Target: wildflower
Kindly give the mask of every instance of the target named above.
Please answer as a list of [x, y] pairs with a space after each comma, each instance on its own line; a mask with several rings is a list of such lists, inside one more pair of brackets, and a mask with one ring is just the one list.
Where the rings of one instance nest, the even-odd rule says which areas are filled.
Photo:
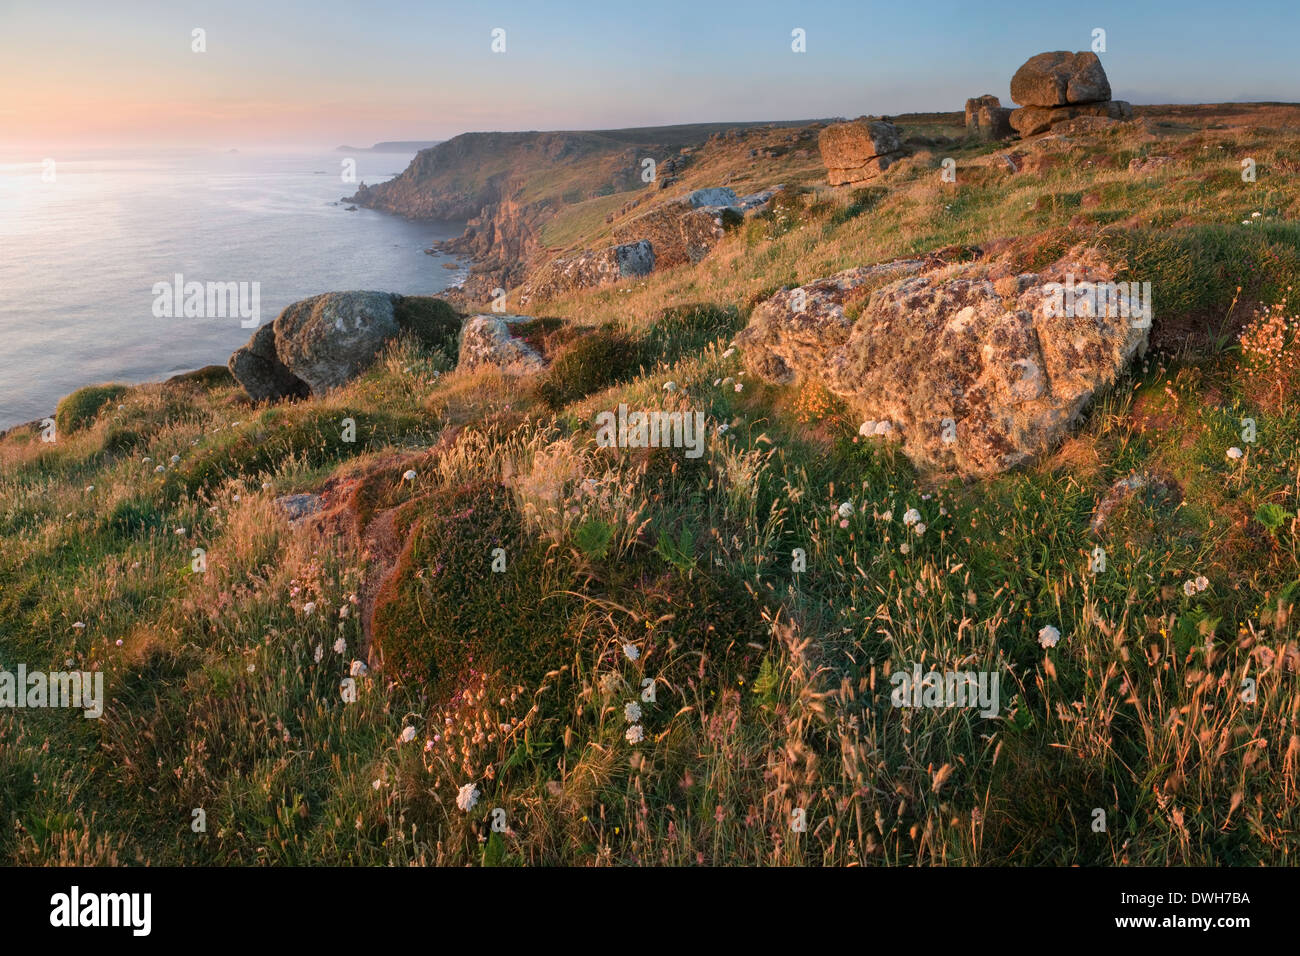
[[718, 426], [716, 433], [719, 436], [726, 434], [729, 430], [730, 426], [724, 423]]
[[238, 494], [234, 494], [233, 497], [233, 501], [237, 503], [238, 502], [240, 501], [240, 495]]
[[849, 527], [849, 521], [846, 519], [844, 519], [839, 522], [839, 526], [845, 529]]
[[181, 459], [178, 453], [170, 457], [170, 461], [173, 465], [179, 463]]
[[734, 386], [734, 391], [738, 393], [743, 391], [743, 383], [737, 382]]
[[247, 672], [252, 675], [255, 671], [255, 665], [251, 663], [247, 666]]
[[417, 477], [417, 473], [413, 470], [407, 470], [403, 476], [403, 480], [408, 481], [414, 481]]
[[350, 605], [345, 604], [340, 607], [339, 614], [340, 619], [347, 619], [350, 615]]
[[922, 536], [927, 528], [926, 524], [922, 522], [917, 522], [913, 527], [914, 533], [918, 536]]
[[93, 492], [95, 488], [94, 484], [87, 486], [85, 490], [87, 493], [92, 492]]
[[480, 796], [480, 791], [475, 787], [473, 783], [467, 783], [459, 788], [456, 801], [458, 808], [465, 812], [471, 811], [478, 801]]
[[1208, 587], [1208, 579], [1202, 575], [1198, 575], [1194, 580], [1195, 587], [1198, 592], [1204, 592]]
[[186, 534], [186, 530], [183, 526], [175, 529], [175, 535], [182, 536]]
[[159, 465], [154, 468], [155, 473], [161, 473], [165, 472], [165, 466]]
[[435, 745], [435, 739], [426, 739], [425, 747], [424, 748], [425, 752], [429, 752], [433, 750]]
[[599, 687], [603, 695], [611, 695], [617, 688], [620, 681], [619, 675], [616, 672], [610, 671], [603, 674], [599, 681]]
[[1196, 592], [1196, 587], [1195, 580], [1190, 580], [1185, 581], [1182, 587], [1184, 594], [1189, 597], [1193, 596]]
[[625, 705], [624, 712], [625, 720], [629, 723], [636, 723], [642, 718], [642, 712], [640, 706], [636, 701], [630, 701]]
[[1233, 446], [1228, 449], [1226, 454], [1229, 459], [1237, 460], [1243, 457], [1243, 452], [1239, 447]]
[[1046, 625], [1038, 631], [1038, 641], [1041, 647], [1048, 648], [1055, 646], [1059, 641], [1061, 636], [1059, 630], [1055, 627], [1051, 625]]
[[320, 663], [323, 658], [324, 652], [323, 645], [318, 644], [314, 651], [313, 658], [316, 663]]
[[124, 641], [120, 638], [115, 641], [115, 646], [120, 647], [124, 646]]
[[624, 653], [628, 660], [635, 661], [639, 658], [640, 654], [639, 648], [635, 644], [625, 643], [622, 648]]
[[718, 387], [721, 383], [721, 379], [716, 377], [712, 384], [713, 384], [714, 387]]
[[910, 545], [905, 542], [900, 545], [899, 550], [901, 554], [906, 555], [910, 554]]
[[673, 381], [668, 381], [663, 385], [664, 390], [671, 392], [677, 390], [677, 384]]
[[352, 660], [350, 667], [350, 675], [354, 677], [364, 676], [368, 673], [368, 668], [366, 664], [359, 660]]
[[[382, 779], [378, 778], [372, 781], [372, 788], [375, 790], [379, 790], [383, 783]], [[360, 824], [358, 821], [358, 827]]]
[[262, 490], [269, 490], [272, 486], [269, 481], [264, 481], [262, 484]]
[[892, 509], [884, 512], [878, 515], [879, 520], [886, 522], [892, 521]]
[[414, 739], [416, 732], [415, 726], [407, 726], [404, 727], [400, 734], [398, 742], [401, 743], [409, 743]]
[[76, 621], [72, 626], [74, 629], [81, 630], [87, 627], [85, 623], [81, 621]]
[[142, 459], [142, 463], [143, 463], [147, 464], [152, 462], [152, 458], [147, 456], [143, 458]]
[[1251, 217], [1254, 218], [1260, 218], [1262, 214], [1261, 212], [1257, 211], [1253, 212], [1252, 211]]
[[634, 724], [625, 731], [625, 737], [628, 742], [635, 745], [641, 742], [644, 738], [644, 732], [641, 724]]
[[853, 503], [846, 501], [840, 504], [838, 508], [838, 514], [841, 519], [846, 519], [853, 515], [854, 511]]
[[903, 522], [905, 526], [910, 526], [919, 522], [920, 522], [921, 518], [919, 511], [913, 508], [909, 508], [905, 513], [903, 517]]
[[724, 358], [729, 358], [736, 352], [736, 348], [733, 346], [725, 350], [722, 356]]
[[342, 654], [346, 653], [346, 642], [343, 637], [339, 637], [333, 645], [333, 649], [335, 653]]
[[316, 606], [316, 602], [307, 602], [303, 605], [302, 610], [303, 614], [309, 616], [314, 613]]

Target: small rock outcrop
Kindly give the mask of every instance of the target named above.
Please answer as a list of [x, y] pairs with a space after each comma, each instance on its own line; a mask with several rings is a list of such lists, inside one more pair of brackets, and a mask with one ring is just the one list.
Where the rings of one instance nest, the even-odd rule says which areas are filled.
[[587, 251], [571, 257], [557, 257], [546, 264], [529, 278], [520, 292], [519, 301], [522, 306], [534, 300], [547, 300], [574, 290], [609, 285], [626, 278], [644, 277], [653, 270], [657, 261], [651, 241], [643, 239], [636, 242], [617, 245], [594, 251]]
[[494, 366], [518, 375], [544, 370], [546, 360], [525, 341], [512, 336], [510, 326], [512, 322], [526, 321], [529, 317], [479, 314], [469, 318], [465, 323], [460, 336], [458, 370], [472, 370], [487, 366]]
[[1010, 122], [1010, 117], [1013, 111], [1009, 108], [998, 105], [982, 105], [977, 114], [977, 134], [982, 140], [992, 141], [1012, 138], [1016, 133]]
[[[744, 215], [737, 207], [741, 201], [731, 189], [696, 190], [689, 196], [661, 204], [630, 221], [615, 227], [613, 235], [619, 244], [625, 245], [648, 241], [652, 247], [655, 268], [666, 268], [686, 263], [699, 263], [723, 236], [728, 225], [739, 223]], [[704, 201], [711, 198], [726, 198], [726, 204], [711, 204]]]
[[[1076, 249], [1038, 274], [1005, 275], [994, 281], [987, 265], [960, 265], [932, 268], [923, 260], [908, 260], [850, 270], [796, 289], [781, 291], [755, 308], [749, 325], [738, 338], [747, 368], [768, 381], [787, 384], [804, 378], [819, 381], [872, 422], [887, 421], [900, 435], [904, 451], [918, 468], [985, 477], [1014, 467], [1057, 442], [1097, 392], [1113, 383], [1147, 341], [1148, 330], [1105, 299], [1095, 313], [1087, 304], [1057, 316], [1047, 283], [1109, 282], [1114, 272], [1093, 249]], [[861, 308], [856, 320], [845, 309]]]
[[984, 107], [1001, 108], [1000, 100], [997, 96], [990, 94], [980, 96], [967, 99], [965, 106], [965, 125], [968, 132], [975, 133], [980, 129], [978, 113]]
[[1036, 55], [1024, 63], [1015, 73], [1011, 82], [1011, 98], [1022, 107], [1010, 113], [1010, 124], [1023, 138], [1047, 131], [1057, 124], [1083, 117], [1094, 117], [1110, 120], [1131, 119], [1133, 110], [1128, 102], [1112, 100], [1110, 83], [1096, 54], [1088, 51], [1075, 53], [1056, 51]]
[[852, 185], [868, 181], [878, 176], [905, 154], [897, 127], [887, 121], [862, 119], [849, 122], [829, 125], [822, 130], [819, 137], [819, 146], [823, 163], [827, 167], [829, 184], [833, 186]]

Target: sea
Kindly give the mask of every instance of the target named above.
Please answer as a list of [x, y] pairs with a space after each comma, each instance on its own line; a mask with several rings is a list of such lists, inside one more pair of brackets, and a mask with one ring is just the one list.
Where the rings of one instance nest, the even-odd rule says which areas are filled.
[[287, 304], [324, 291], [373, 290], [431, 295], [463, 280], [468, 265], [439, 253], [425, 254], [434, 241], [460, 235], [464, 223], [416, 222], [339, 202], [362, 182], [375, 185], [404, 171], [415, 153], [220, 151], [180, 151], [95, 152], [44, 157], [0, 157], [0, 429], [51, 415], [60, 398], [80, 387], [103, 382], [141, 383], [225, 361], [251, 335], [251, 319], [239, 315], [184, 317], [183, 301], [170, 306], [160, 299], [161, 283], [242, 283], [248, 305], [256, 288], [260, 323], [270, 323]]

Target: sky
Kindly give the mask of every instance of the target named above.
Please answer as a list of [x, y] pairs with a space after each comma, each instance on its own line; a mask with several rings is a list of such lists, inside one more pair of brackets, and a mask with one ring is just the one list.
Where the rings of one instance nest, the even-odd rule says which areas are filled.
[[[1009, 79], [1021, 62], [1039, 51], [1091, 49], [1095, 28], [1106, 31], [1102, 59], [1116, 97], [1140, 104], [1255, 100], [1300, 101], [1300, 70], [1295, 67], [1300, 0], [1139, 0], [1034, 4], [1018, 0], [915, 0], [683, 2], [399, 2], [395, 0], [219, 0], [0, 0], [0, 146], [10, 153], [77, 148], [160, 146], [215, 148], [368, 145], [378, 141], [444, 139], [465, 131], [611, 128], [696, 122], [799, 119], [961, 109], [967, 97], [993, 92], [1009, 104]], [[792, 50], [795, 29], [804, 31], [806, 53]], [[504, 30], [504, 52], [493, 52], [493, 30]], [[193, 51], [195, 29], [204, 30], [205, 52]]]

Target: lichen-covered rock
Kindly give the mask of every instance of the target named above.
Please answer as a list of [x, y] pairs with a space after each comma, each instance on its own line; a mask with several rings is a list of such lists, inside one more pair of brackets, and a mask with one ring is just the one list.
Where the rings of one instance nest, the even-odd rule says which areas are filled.
[[968, 131], [975, 132], [980, 129], [979, 112], [983, 107], [1001, 108], [1000, 100], [996, 95], [986, 94], [981, 96], [967, 99], [965, 106], [965, 125]]
[[[819, 381], [871, 421], [887, 421], [900, 432], [904, 451], [918, 468], [988, 476], [1016, 466], [1057, 441], [1098, 391], [1112, 384], [1147, 341], [1148, 330], [1112, 306], [1090, 314], [1083, 307], [1066, 316], [1055, 315], [1045, 284], [1112, 280], [1114, 271], [1091, 249], [1077, 249], [1037, 274], [1023, 274], [994, 282], [986, 265], [963, 265], [929, 269], [922, 259], [849, 270], [800, 288], [782, 291], [758, 306], [739, 338], [747, 367], [762, 378], [782, 384], [806, 378]], [[845, 308], [861, 303], [861, 313], [855, 320]]]
[[539, 353], [524, 341], [511, 335], [510, 326], [511, 321], [525, 321], [528, 317], [479, 314], [469, 318], [462, 329], [459, 346], [458, 370], [471, 370], [487, 366], [494, 366], [516, 374], [537, 372], [545, 369], [545, 361]]
[[387, 342], [401, 331], [394, 316], [393, 295], [383, 292], [351, 291], [320, 294], [293, 304], [284, 309], [274, 322], [275, 351], [279, 359], [292, 374], [307, 384], [313, 395], [319, 395], [344, 384], [369, 367]]
[[1107, 100], [1103, 102], [1071, 105], [1049, 108], [1030, 106], [1012, 111], [1009, 118], [1011, 126], [1022, 136], [1030, 136], [1047, 131], [1055, 126], [1078, 118], [1095, 117], [1113, 120], [1132, 119], [1132, 107], [1128, 102]]
[[274, 324], [266, 324], [256, 329], [247, 344], [234, 351], [228, 360], [227, 368], [254, 401], [277, 400], [292, 397], [306, 397], [309, 391], [307, 384], [297, 377], [280, 361], [276, 351]]
[[991, 141], [1010, 138], [1016, 134], [1010, 122], [1010, 116], [1013, 111], [1009, 108], [993, 105], [980, 107], [977, 114], [977, 132], [980, 138]]
[[1053, 107], [1069, 104], [1097, 102], [1111, 100], [1111, 87], [1097, 55], [1089, 51], [1074, 53], [1062, 51], [1040, 53], [1026, 61], [1013, 76], [1010, 87], [1012, 101], [1023, 106]]
[[904, 155], [898, 129], [891, 123], [879, 120], [858, 120], [853, 122], [832, 124], [824, 128], [819, 135], [819, 147], [823, 163], [828, 171], [828, 179], [831, 186], [854, 184], [873, 179]]
[[739, 199], [735, 191], [727, 187], [718, 187], [698, 189], [688, 195], [687, 199], [693, 207], [712, 206], [729, 206], [733, 207], [739, 205]]

